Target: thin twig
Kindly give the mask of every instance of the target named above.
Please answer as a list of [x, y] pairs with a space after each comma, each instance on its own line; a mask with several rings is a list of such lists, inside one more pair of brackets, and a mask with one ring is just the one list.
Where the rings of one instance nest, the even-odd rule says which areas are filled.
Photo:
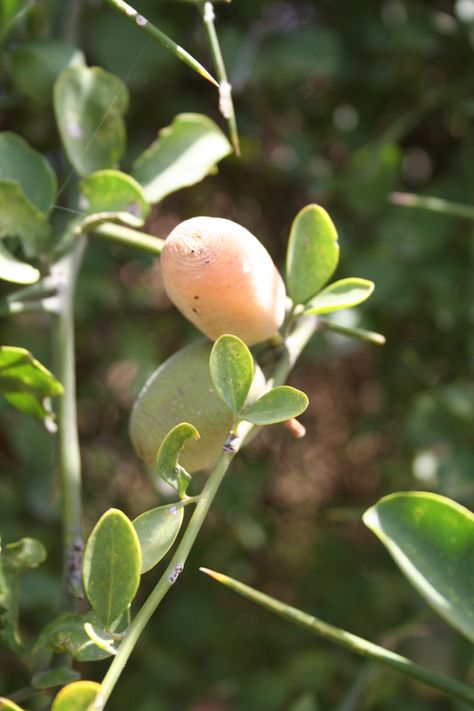
[[215, 18], [214, 8], [212, 2], [199, 3], [199, 8], [204, 25], [216, 73], [219, 80], [219, 94], [220, 96], [219, 107], [222, 114], [228, 123], [229, 131], [234, 150], [237, 156], [240, 156], [240, 145], [237, 125], [234, 107], [232, 97], [232, 88], [229, 82], [214, 22]]
[[437, 197], [427, 196], [421, 196], [409, 193], [395, 192], [390, 194], [390, 201], [397, 206], [422, 209], [452, 216], [474, 220], [474, 207], [459, 203], [448, 201]]
[[265, 594], [228, 576], [202, 567], [202, 571], [222, 584], [270, 611], [287, 620], [297, 624], [321, 637], [364, 657], [390, 667], [432, 687], [468, 703], [472, 706], [474, 702], [474, 688], [451, 678], [437, 673], [432, 670], [417, 664], [406, 658], [349, 632], [334, 626]]
[[122, 0], [106, 0], [110, 6], [120, 13], [133, 24], [148, 35], [154, 40], [173, 53], [178, 58], [207, 80], [216, 86], [218, 86], [217, 82], [207, 70], [190, 54], [160, 30], [146, 18], [135, 10], [132, 6]]

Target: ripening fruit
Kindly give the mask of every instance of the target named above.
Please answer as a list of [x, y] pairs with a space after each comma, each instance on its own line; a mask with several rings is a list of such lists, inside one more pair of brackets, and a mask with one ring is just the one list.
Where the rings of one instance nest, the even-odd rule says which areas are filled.
[[[212, 345], [207, 341], [202, 340], [180, 350], [163, 363], [151, 376], [143, 388], [133, 407], [130, 423], [130, 437], [138, 456], [151, 466], [155, 463], [157, 451], [164, 437], [173, 427], [181, 422], [189, 422], [197, 428], [201, 436], [200, 441], [188, 440], [185, 444], [180, 456], [180, 463], [190, 472], [209, 468], [215, 465], [232, 426], [233, 414], [214, 390], [210, 374], [209, 361]], [[265, 381], [262, 371], [256, 365], [254, 381], [249, 396], [249, 402], [253, 401], [263, 392]]]
[[211, 339], [215, 340], [225, 333], [236, 335], [249, 345], [266, 340], [276, 333], [282, 324], [285, 316], [286, 296], [284, 283], [265, 247], [247, 229], [227, 219], [207, 217], [195, 217], [179, 224], [166, 239], [160, 260], [161, 269], [164, 285], [170, 299], [181, 312], [198, 328]]

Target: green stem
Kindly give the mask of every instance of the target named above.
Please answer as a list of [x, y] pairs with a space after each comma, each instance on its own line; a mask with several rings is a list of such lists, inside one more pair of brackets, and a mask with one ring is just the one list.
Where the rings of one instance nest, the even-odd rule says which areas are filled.
[[64, 388], [64, 393], [58, 402], [58, 431], [57, 438], [63, 530], [63, 586], [68, 608], [74, 610], [77, 605], [78, 593], [81, 589], [81, 567], [78, 563], [78, 555], [82, 550], [83, 544], [81, 468], [76, 409], [75, 354], [74, 323], [74, 303], [76, 282], [86, 243], [85, 238], [80, 238], [72, 251], [62, 258], [53, 268], [54, 274], [62, 285], [58, 298], [59, 307], [54, 326], [54, 351], [56, 362], [56, 374]]
[[215, 18], [214, 8], [212, 2], [200, 3], [199, 8], [204, 25], [215, 70], [219, 81], [219, 88], [220, 100], [219, 107], [222, 114], [228, 123], [229, 131], [236, 156], [240, 156], [240, 145], [235, 113], [232, 97], [232, 89], [228, 79], [224, 61], [214, 22]]
[[164, 244], [164, 240], [134, 229], [112, 223], [106, 222], [94, 228], [91, 234], [96, 235], [107, 240], [156, 255], [160, 255]]
[[154, 25], [146, 18], [140, 14], [131, 6], [123, 0], [106, 0], [107, 3], [138, 28], [150, 36], [153, 40], [172, 52], [178, 58], [207, 80], [216, 86], [219, 85], [212, 76], [196, 59]]
[[[253, 427], [250, 423], [243, 423], [239, 430], [239, 439], [233, 443], [232, 451], [223, 450], [215, 468], [207, 480], [185, 532], [168, 566], [152, 592], [136, 615], [127, 631], [127, 635], [121, 644], [101, 684], [101, 690], [93, 707], [100, 710], [104, 707], [112, 692], [144, 628], [162, 600], [179, 576], [183, 569], [189, 554], [227, 470], [239, 447]], [[276, 385], [283, 382], [316, 328], [317, 322], [315, 318], [304, 318], [287, 340], [284, 352], [275, 369], [273, 380]]]
[[390, 199], [393, 204], [404, 207], [423, 209], [448, 215], [463, 218], [474, 220], [474, 207], [441, 199], [436, 197], [423, 196], [407, 193], [394, 192], [390, 194]]
[[397, 670], [408, 676], [470, 704], [474, 704], [474, 688], [450, 678], [437, 673], [410, 660], [349, 632], [329, 624], [298, 609], [281, 602], [230, 577], [201, 567], [201, 570], [221, 583], [261, 606], [287, 620], [297, 624], [325, 639], [335, 643], [363, 657], [370, 659]]

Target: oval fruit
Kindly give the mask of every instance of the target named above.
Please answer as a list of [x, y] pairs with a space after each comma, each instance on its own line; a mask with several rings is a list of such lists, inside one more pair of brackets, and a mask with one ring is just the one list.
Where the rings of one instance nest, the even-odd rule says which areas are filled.
[[236, 335], [249, 345], [266, 340], [276, 333], [282, 324], [285, 316], [286, 296], [284, 283], [265, 247], [244, 227], [227, 219], [207, 217], [195, 217], [179, 224], [166, 239], [160, 260], [161, 269], [164, 285], [170, 299], [183, 314], [187, 318], [206, 335], [213, 340], [226, 333]]
[[[137, 398], [132, 411], [129, 430], [131, 439], [138, 456], [150, 466], [154, 465], [158, 449], [164, 437], [173, 427], [181, 422], [189, 422], [197, 428], [201, 436], [200, 441], [188, 440], [185, 444], [180, 457], [180, 463], [190, 472], [210, 468], [215, 465], [232, 426], [233, 414], [213, 389], [209, 367], [209, 359], [211, 351], [211, 343], [201, 340], [180, 350], [163, 363], [150, 377]], [[248, 401], [255, 400], [264, 390], [265, 379], [261, 370], [256, 365], [256, 373]]]

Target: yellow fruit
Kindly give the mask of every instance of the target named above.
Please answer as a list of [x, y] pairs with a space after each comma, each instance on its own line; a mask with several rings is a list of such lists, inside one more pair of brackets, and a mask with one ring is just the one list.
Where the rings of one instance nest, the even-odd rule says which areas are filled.
[[[149, 465], [154, 465], [158, 449], [164, 437], [173, 427], [181, 422], [190, 422], [200, 431], [201, 439], [197, 441], [188, 440], [185, 444], [180, 457], [180, 463], [190, 472], [210, 468], [216, 463], [232, 426], [233, 416], [230, 410], [215, 392], [212, 384], [209, 367], [211, 343], [202, 340], [186, 347], [176, 353], [163, 363], [151, 376], [140, 393], [132, 411], [130, 425], [130, 436], [137, 454]], [[257, 366], [253, 385], [249, 397], [250, 402], [263, 392], [265, 381], [263, 374]]]
[[248, 344], [258, 343], [271, 337], [281, 326], [285, 317], [286, 296], [284, 284], [270, 256], [264, 246], [245, 228], [227, 219], [204, 217], [195, 217], [179, 224], [166, 239], [160, 260], [161, 269], [164, 285], [170, 299], [176, 306], [196, 327], [213, 340], [225, 333], [236, 335]]

